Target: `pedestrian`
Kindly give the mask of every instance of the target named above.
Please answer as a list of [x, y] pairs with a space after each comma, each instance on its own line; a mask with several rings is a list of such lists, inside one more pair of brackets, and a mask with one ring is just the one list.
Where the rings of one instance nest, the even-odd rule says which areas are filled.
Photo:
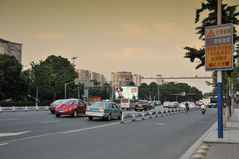
[[185, 104], [186, 108], [186, 112], [190, 111], [189, 110], [189, 105], [187, 101], [186, 102]]

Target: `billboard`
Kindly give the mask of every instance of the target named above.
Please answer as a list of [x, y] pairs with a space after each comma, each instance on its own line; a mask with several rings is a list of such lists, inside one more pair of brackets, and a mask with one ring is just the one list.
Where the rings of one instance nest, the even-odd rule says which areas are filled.
[[138, 99], [138, 87], [134, 86], [115, 86], [115, 99], [121, 99], [123, 98], [132, 99], [130, 100], [134, 99]]

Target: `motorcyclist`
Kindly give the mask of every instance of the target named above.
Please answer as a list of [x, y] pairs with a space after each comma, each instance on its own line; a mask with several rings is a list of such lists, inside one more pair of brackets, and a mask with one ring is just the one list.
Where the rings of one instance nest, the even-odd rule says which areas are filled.
[[206, 111], [206, 105], [205, 107], [204, 103], [202, 103], [201, 108], [202, 113], [204, 114]]
[[189, 110], [189, 105], [187, 101], [186, 101], [185, 105], [186, 109], [186, 112], [190, 111]]

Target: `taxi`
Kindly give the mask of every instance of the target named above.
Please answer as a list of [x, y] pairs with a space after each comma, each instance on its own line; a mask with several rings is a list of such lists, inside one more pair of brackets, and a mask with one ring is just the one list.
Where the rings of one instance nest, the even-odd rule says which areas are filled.
[[120, 108], [113, 102], [107, 101], [98, 101], [89, 106], [87, 106], [86, 111], [86, 117], [87, 115], [89, 120], [93, 120], [93, 118], [100, 118], [108, 120], [108, 121], [112, 119], [121, 119], [121, 116], [122, 112]]

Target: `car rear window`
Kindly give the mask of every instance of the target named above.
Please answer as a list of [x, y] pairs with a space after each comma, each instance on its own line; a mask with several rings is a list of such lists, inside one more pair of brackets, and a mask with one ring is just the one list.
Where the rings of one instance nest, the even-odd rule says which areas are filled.
[[58, 100], [52, 103], [54, 104], [51, 105], [55, 106], [64, 105], [62, 104], [69, 105], [70, 105], [75, 101], [71, 99], [67, 99], [65, 100]]
[[129, 99], [122, 99], [121, 103], [129, 103], [130, 102]]
[[52, 105], [55, 106], [61, 105], [64, 104], [64, 100], [57, 100], [53, 102]]
[[95, 108], [104, 108], [108, 106], [108, 103], [106, 102], [97, 102], [93, 103], [90, 107]]

